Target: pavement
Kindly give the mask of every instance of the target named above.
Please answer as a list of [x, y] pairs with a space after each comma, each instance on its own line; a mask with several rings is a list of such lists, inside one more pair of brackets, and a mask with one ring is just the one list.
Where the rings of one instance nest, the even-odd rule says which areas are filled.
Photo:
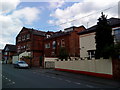
[[94, 83], [92, 82], [106, 85], [109, 85], [115, 87], [120, 88], [120, 81], [118, 80], [110, 79], [99, 77], [92, 76], [83, 74], [78, 74], [69, 72], [54, 70], [56, 69], [49, 69], [35, 68], [36, 67], [32, 68], [38, 70], [36, 69], [41, 69], [39, 70], [43, 73], [47, 73], [51, 74], [58, 75], [71, 78], [82, 80], [89, 82], [90, 82]]

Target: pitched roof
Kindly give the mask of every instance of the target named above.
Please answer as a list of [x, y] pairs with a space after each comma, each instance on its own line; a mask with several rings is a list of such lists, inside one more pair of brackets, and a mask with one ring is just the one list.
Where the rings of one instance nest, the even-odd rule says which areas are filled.
[[18, 36], [23, 30], [27, 30], [32, 34], [41, 36], [45, 36], [46, 32], [37, 30], [36, 29], [23, 27], [22, 29], [17, 36], [18, 38]]
[[[120, 26], [120, 18], [111, 18], [109, 19], [108, 20], [109, 24], [111, 27], [115, 27]], [[95, 31], [97, 27], [97, 25], [95, 25], [85, 30], [78, 33], [80, 35], [89, 33], [94, 32], [95, 32]]]
[[16, 45], [8, 44], [6, 44], [5, 49], [4, 47], [3, 51], [16, 52], [17, 48], [16, 50]]
[[45, 40], [50, 39], [63, 36], [68, 35], [71, 33], [69, 32], [65, 32], [59, 31], [61, 32], [57, 32], [48, 38], [45, 38], [47, 39]]
[[24, 26], [24, 29], [28, 29], [32, 34], [41, 36], [45, 36], [46, 32], [37, 30], [32, 28], [33, 29], [29, 28], [25, 28]]
[[[74, 29], [75, 28], [81, 28], [81, 27], [86, 28], [83, 26], [79, 26], [79, 27], [73, 26], [68, 28], [63, 29], [65, 30], [63, 31], [61, 31], [61, 30], [57, 32], [56, 32], [51, 36], [50, 37], [45, 39], [46, 40], [58, 37], [69, 35], [72, 33], [70, 32], [74, 32]], [[72, 28], [73, 30], [68, 31], [66, 30], [71, 29]]]

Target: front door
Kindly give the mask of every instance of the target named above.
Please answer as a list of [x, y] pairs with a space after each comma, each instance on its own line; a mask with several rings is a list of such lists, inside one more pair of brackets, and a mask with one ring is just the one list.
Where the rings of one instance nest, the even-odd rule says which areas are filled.
[[43, 57], [41, 55], [40, 58], [40, 62], [39, 60], [40, 66], [42, 66], [42, 61]]

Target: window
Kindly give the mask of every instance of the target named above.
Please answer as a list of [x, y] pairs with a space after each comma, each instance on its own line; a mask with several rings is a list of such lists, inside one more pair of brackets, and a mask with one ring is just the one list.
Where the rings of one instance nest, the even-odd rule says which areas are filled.
[[58, 41], [58, 45], [59, 47], [59, 43]]
[[21, 37], [18, 37], [18, 42], [22, 41], [21, 40]]
[[120, 42], [120, 28], [114, 30], [114, 34], [115, 38], [114, 37], [115, 41], [116, 42]]
[[26, 47], [26, 49], [30, 49], [30, 44], [27, 44]]
[[61, 47], [65, 47], [65, 42], [63, 38], [61, 41]]
[[46, 44], [45, 43], [45, 48], [50, 48], [50, 43]]
[[55, 52], [51, 52], [51, 56], [54, 56], [55, 54]]
[[22, 41], [23, 41], [27, 38], [26, 37], [24, 34], [22, 37]]
[[30, 39], [30, 34], [27, 34], [27, 39]]
[[53, 41], [52, 45], [54, 50], [56, 47], [56, 41]]
[[91, 59], [95, 57], [95, 50], [88, 50], [88, 53], [89, 57], [87, 58]]
[[8, 53], [9, 52], [5, 52], [4, 55], [7, 55]]
[[20, 48], [20, 46], [18, 46], [18, 51]]
[[23, 47], [24, 48], [26, 48], [25, 44]]
[[21, 49], [23, 49], [23, 46], [21, 46]]

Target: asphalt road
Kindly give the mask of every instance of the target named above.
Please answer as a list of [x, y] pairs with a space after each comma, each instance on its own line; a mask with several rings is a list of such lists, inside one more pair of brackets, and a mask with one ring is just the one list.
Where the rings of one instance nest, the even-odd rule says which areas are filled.
[[[2, 86], [3, 90], [5, 88], [116, 88], [116, 87], [109, 85], [101, 84], [93, 82], [91, 83], [92, 82], [88, 82], [85, 80], [84, 82], [84, 80], [72, 78], [59, 75], [57, 75], [43, 72], [45, 71], [45, 70], [33, 68], [29, 69], [21, 69], [13, 68], [13, 66], [12, 65], [8, 65], [4, 64], [3, 66], [2, 64], [2, 74], [0, 75], [2, 78]], [[48, 69], [47, 70], [48, 72]]]

